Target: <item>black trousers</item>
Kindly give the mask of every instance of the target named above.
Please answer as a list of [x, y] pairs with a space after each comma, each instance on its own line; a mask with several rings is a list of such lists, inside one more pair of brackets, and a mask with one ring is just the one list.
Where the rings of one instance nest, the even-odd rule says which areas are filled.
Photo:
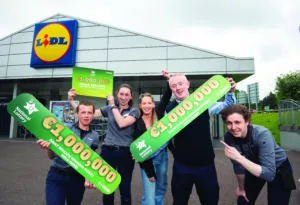
[[171, 184], [173, 199], [173, 205], [188, 205], [189, 198], [192, 191], [193, 186], [195, 183], [196, 190], [202, 205], [218, 205], [219, 195], [219, 186], [214, 162], [210, 165], [200, 166], [187, 166], [179, 163], [174, 160], [172, 180]]
[[[129, 150], [129, 147], [118, 149], [114, 149], [104, 145], [103, 144], [102, 149], [100, 156], [109, 164], [115, 169], [118, 171], [122, 178], [122, 180], [119, 187], [121, 198], [121, 205], [131, 205], [131, 185], [132, 175], [134, 167], [134, 161]], [[103, 205], [113, 205], [114, 203], [114, 193], [113, 193], [109, 195], [107, 195], [103, 194]]]
[[[290, 197], [291, 191], [292, 190], [288, 190], [284, 189], [283, 184], [281, 177], [277, 174], [272, 182], [267, 182], [268, 205], [288, 205]], [[266, 180], [257, 177], [253, 175], [246, 171], [245, 176], [245, 182], [244, 186], [245, 186], [246, 195], [249, 201], [249, 204], [243, 197], [239, 197], [238, 201], [237, 202], [238, 205], [254, 205], [257, 198], [263, 187], [266, 182]], [[292, 172], [291, 166], [289, 162], [287, 161], [289, 167], [291, 172]]]

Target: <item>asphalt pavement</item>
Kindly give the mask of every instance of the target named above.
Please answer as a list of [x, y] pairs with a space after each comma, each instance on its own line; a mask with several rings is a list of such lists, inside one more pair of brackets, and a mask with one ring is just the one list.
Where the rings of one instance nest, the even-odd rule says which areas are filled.
[[[45, 178], [50, 166], [50, 162], [45, 154], [34, 141], [8, 140], [0, 140], [0, 205], [41, 205], [45, 204]], [[215, 150], [216, 156], [215, 160], [220, 188], [220, 196], [219, 205], [231, 205], [235, 204], [234, 192], [237, 184], [235, 176], [232, 170], [232, 166], [229, 160], [225, 157], [222, 149]], [[290, 205], [300, 205], [300, 152], [292, 151], [287, 151], [288, 156], [293, 168], [297, 189], [292, 192], [290, 201]], [[136, 163], [133, 175], [132, 186], [132, 195], [133, 205], [139, 205], [142, 197], [143, 191], [139, 166]], [[102, 204], [101, 200], [102, 196], [101, 192], [97, 190], [86, 190], [82, 205], [98, 204]], [[172, 205], [172, 199], [170, 183], [172, 172], [172, 164], [173, 160], [170, 154], [169, 173], [169, 181], [168, 191], [165, 198], [165, 205]], [[256, 205], [267, 205], [266, 185], [258, 198]], [[190, 197], [189, 204], [192, 205], [200, 204], [198, 197], [194, 189]], [[115, 204], [120, 205], [119, 191], [116, 191], [115, 198]]]

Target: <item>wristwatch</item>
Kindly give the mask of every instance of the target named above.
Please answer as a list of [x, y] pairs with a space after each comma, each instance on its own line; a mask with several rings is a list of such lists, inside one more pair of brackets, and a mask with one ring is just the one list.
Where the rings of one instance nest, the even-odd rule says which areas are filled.
[[115, 105], [113, 105], [112, 107], [111, 105], [111, 110], [115, 108], [119, 108]]

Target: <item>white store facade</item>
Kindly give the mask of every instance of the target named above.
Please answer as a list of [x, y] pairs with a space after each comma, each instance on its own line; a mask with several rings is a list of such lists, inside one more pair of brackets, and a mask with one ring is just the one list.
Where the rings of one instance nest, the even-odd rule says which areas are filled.
[[[55, 22], [71, 20], [77, 20], [78, 24], [75, 66], [114, 71], [114, 90], [122, 83], [130, 84], [133, 87], [134, 93], [135, 104], [140, 93], [145, 92], [153, 93], [158, 101], [166, 85], [165, 81], [161, 75], [161, 70], [166, 70], [171, 73], [181, 73], [186, 74], [191, 83], [191, 91], [199, 87], [203, 81], [216, 74], [233, 77], [237, 83], [253, 74], [254, 74], [254, 60], [252, 57], [246, 58], [239, 58], [230, 56], [161, 39], [118, 28], [60, 14], [58, 14], [36, 23], [49, 22]], [[19, 94], [24, 92], [33, 94], [43, 104], [48, 108], [50, 100], [66, 100], [68, 91], [72, 85], [72, 66], [68, 67], [60, 67], [32, 68], [30, 65], [35, 25], [33, 24], [0, 40], [0, 137], [8, 138], [14, 138], [18, 137], [18, 124], [6, 111], [8, 102]], [[105, 104], [105, 99], [88, 98], [95, 102], [98, 108]], [[85, 98], [79, 97], [78, 100]]]

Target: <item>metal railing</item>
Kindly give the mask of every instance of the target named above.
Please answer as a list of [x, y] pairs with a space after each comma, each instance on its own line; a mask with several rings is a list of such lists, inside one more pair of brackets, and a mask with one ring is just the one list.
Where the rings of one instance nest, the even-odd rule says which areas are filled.
[[91, 125], [91, 127], [94, 131], [98, 132], [99, 136], [99, 142], [102, 143], [105, 137], [107, 132], [108, 120], [107, 118], [94, 118], [90, 125]]
[[300, 126], [300, 101], [297, 101], [290, 99], [286, 100], [283, 100], [279, 102], [278, 107], [279, 119], [280, 125], [296, 126]]

